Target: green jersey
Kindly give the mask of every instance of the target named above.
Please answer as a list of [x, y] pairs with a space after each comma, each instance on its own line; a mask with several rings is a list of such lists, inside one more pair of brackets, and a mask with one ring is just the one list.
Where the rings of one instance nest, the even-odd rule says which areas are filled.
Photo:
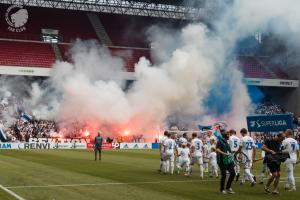
[[95, 139], [95, 147], [101, 147], [102, 145], [103, 140], [102, 136], [96, 136]]

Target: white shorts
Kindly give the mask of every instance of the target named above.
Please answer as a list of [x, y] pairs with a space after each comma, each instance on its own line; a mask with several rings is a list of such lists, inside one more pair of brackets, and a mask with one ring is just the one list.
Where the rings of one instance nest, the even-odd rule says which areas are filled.
[[175, 158], [174, 160], [175, 155], [174, 157], [174, 152], [165, 152], [162, 154], [162, 158], [165, 162], [165, 160], [169, 160], [173, 162], [174, 162]]
[[194, 164], [203, 165], [203, 157], [201, 156], [193, 156], [191, 159], [191, 163], [189, 164], [193, 165]]
[[209, 158], [207, 158], [203, 157], [203, 162], [205, 163], [209, 163]]
[[217, 162], [210, 162], [210, 164], [213, 170], [214, 169], [218, 169], [218, 165]]
[[251, 169], [253, 164], [252, 160], [247, 161], [244, 165], [244, 169]]
[[291, 172], [295, 170], [296, 162], [296, 160], [292, 159], [287, 159], [285, 162], [286, 167], [287, 171], [287, 172]]
[[289, 158], [283, 163], [288, 164], [296, 164], [297, 160]]
[[190, 164], [190, 159], [184, 159], [179, 157], [179, 164], [178, 162], [179, 166], [183, 167], [184, 166], [189, 166]]

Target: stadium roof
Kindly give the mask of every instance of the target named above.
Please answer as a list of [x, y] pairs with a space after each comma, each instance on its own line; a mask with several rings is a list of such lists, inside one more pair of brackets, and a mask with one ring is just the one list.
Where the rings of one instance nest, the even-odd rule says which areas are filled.
[[132, 0], [66, 0], [1, 0], [1, 3], [6, 4], [16, 4], [28, 6], [35, 6], [40, 7], [55, 8], [75, 10], [98, 12], [133, 15], [144, 16], [158, 17], [178, 19], [187, 19], [192, 20], [199, 19], [203, 19], [208, 16], [205, 7], [207, 0]]
[[133, 0], [133, 2], [142, 2], [158, 4], [162, 4], [173, 5], [180, 6], [195, 7], [199, 7], [197, 8], [204, 7], [205, 5], [206, 0]]

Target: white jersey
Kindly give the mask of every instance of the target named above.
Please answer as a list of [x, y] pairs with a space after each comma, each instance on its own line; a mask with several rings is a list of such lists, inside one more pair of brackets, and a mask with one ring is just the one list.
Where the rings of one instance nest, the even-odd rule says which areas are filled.
[[209, 159], [211, 164], [213, 165], [217, 165], [217, 156], [216, 152], [211, 152], [209, 155]]
[[188, 142], [186, 138], [182, 137], [179, 138], [179, 143], [180, 145], [185, 144], [186, 146]]
[[168, 152], [168, 154], [174, 154], [175, 145], [176, 145], [174, 140], [170, 138], [169, 138], [165, 140], [163, 145], [165, 148], [165, 152]]
[[160, 144], [164, 144], [164, 141], [169, 138], [165, 136], [162, 136], [160, 140]]
[[185, 147], [187, 148], [179, 148], [178, 150], [179, 158], [183, 160], [188, 160], [189, 158], [190, 151], [189, 148]]
[[202, 156], [203, 152], [203, 142], [198, 138], [193, 138], [195, 139], [192, 139], [191, 144], [192, 148], [193, 146], [194, 148], [193, 156], [200, 157]]
[[283, 150], [287, 150], [290, 156], [290, 159], [295, 162], [297, 161], [297, 151], [299, 150], [299, 146], [297, 141], [295, 139], [291, 138], [285, 138], [287, 139], [283, 140], [282, 145]]
[[175, 139], [176, 149], [180, 148], [180, 143], [179, 138], [177, 138]]
[[250, 136], [246, 136], [241, 138], [240, 146], [242, 147], [242, 152], [247, 155], [248, 159], [251, 160], [252, 160], [253, 150], [256, 147], [253, 138], [249, 137]]
[[168, 139], [168, 137], [164, 136], [162, 138], [161, 136], [160, 143], [160, 150], [162, 150], [162, 146], [163, 146], [166, 139]]
[[207, 143], [210, 147], [212, 139], [215, 143], [217, 142], [217, 138], [213, 135], [212, 135], [209, 137], [210, 136], [206, 137], [205, 141], [206, 145]]
[[237, 152], [239, 150], [240, 144], [240, 138], [236, 137], [238, 136], [233, 135], [229, 137], [229, 142], [230, 148], [232, 152]]
[[208, 163], [209, 161], [209, 156], [210, 150], [209, 149], [210, 147], [206, 144], [204, 144], [203, 147], [203, 161], [204, 163]]

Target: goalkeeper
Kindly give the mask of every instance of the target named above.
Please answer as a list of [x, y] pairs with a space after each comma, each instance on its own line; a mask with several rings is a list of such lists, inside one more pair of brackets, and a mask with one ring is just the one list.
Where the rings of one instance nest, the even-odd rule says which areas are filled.
[[99, 160], [101, 160], [102, 146], [103, 141], [103, 137], [101, 135], [101, 131], [99, 130], [97, 135], [94, 140], [94, 147], [95, 159], [96, 162], [97, 158], [97, 153], [99, 153]]

